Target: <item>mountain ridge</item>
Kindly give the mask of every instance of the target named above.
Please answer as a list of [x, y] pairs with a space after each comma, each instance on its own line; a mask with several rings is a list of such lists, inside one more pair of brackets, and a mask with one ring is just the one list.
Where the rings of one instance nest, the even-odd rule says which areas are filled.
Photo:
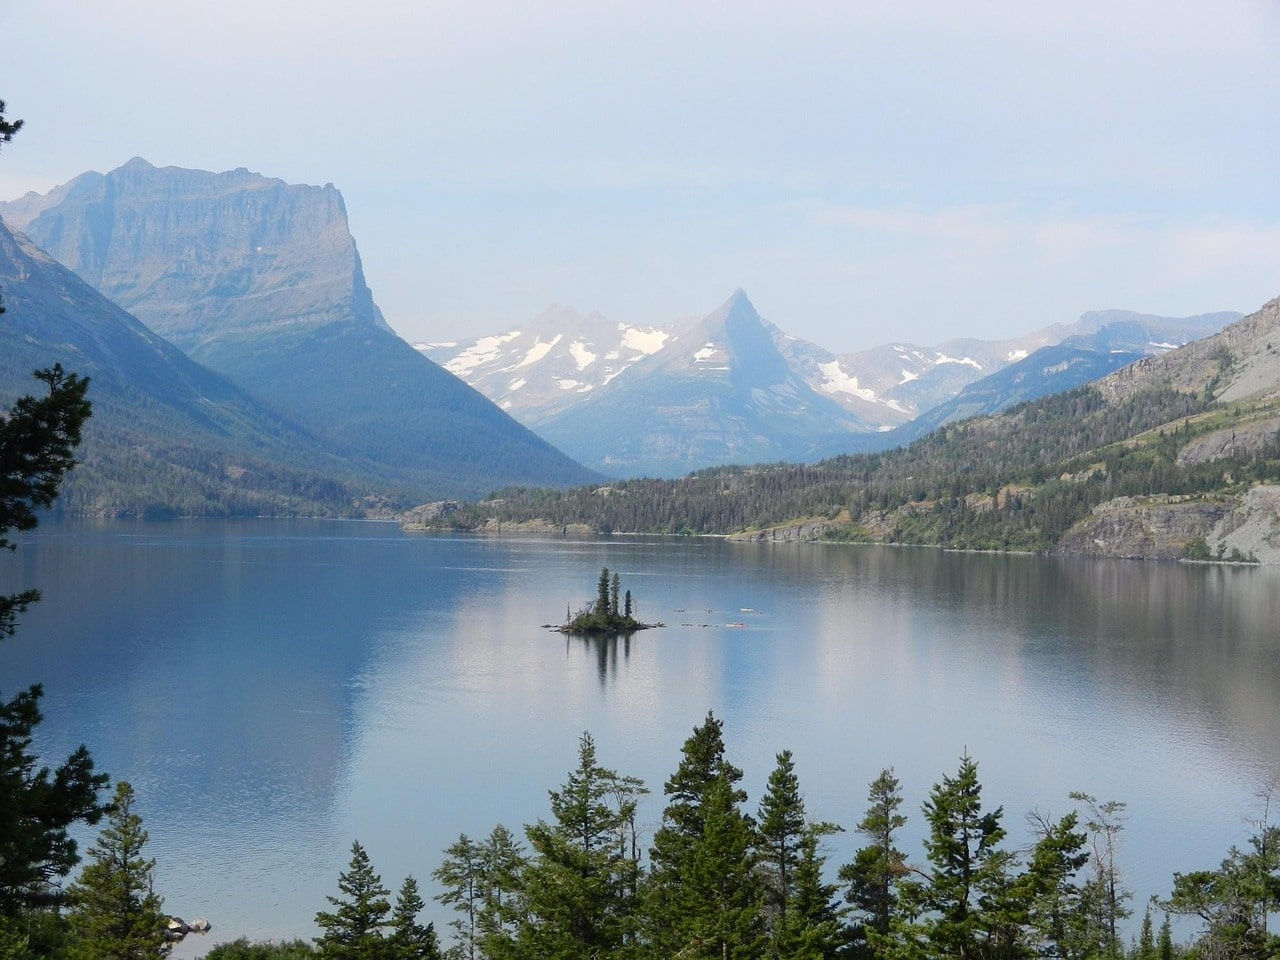
[[340, 194], [333, 186], [292, 185], [241, 168], [223, 173], [157, 167], [138, 158], [107, 174], [85, 174], [42, 198], [29, 195], [14, 205], [0, 203], [0, 216], [24, 218], [30, 238], [166, 339], [172, 338], [189, 356], [226, 377], [260, 401], [303, 426], [344, 458], [367, 464], [398, 487], [419, 489], [421, 497], [474, 497], [510, 483], [555, 486], [589, 481], [596, 476], [498, 409], [485, 397], [413, 350], [391, 330], [371, 297]]

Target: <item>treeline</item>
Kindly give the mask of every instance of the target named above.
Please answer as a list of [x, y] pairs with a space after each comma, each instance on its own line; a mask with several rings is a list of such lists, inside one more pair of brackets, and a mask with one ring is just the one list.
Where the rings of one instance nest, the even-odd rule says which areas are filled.
[[[580, 739], [577, 764], [550, 797], [549, 816], [525, 826], [522, 838], [500, 824], [482, 841], [461, 835], [432, 874], [441, 890], [436, 899], [455, 910], [451, 946], [442, 953], [433, 929], [411, 960], [553, 958], [835, 960], [1028, 960], [1032, 958], [1162, 960], [1178, 957], [1264, 958], [1280, 955], [1280, 939], [1267, 931], [1267, 915], [1280, 904], [1280, 828], [1261, 818], [1245, 850], [1232, 849], [1217, 870], [1173, 875], [1170, 896], [1146, 904], [1136, 936], [1125, 934], [1135, 904], [1116, 858], [1126, 805], [1072, 793], [1076, 809], [1059, 818], [1029, 814], [1030, 843], [1015, 849], [1007, 838], [1003, 808], [985, 803], [975, 760], [964, 755], [955, 773], [936, 783], [920, 808], [926, 828], [920, 858], [901, 848], [906, 803], [892, 769], [883, 770], [869, 786], [866, 811], [853, 829], [863, 841], [849, 862], [834, 868], [827, 863], [823, 839], [843, 828], [809, 815], [790, 751], [781, 752], [757, 806], [750, 812], [740, 770], [726, 758], [721, 723], [710, 714], [685, 742], [677, 768], [664, 785], [665, 806], [653, 836], [642, 836], [639, 809], [649, 791], [641, 781], [601, 765], [589, 734]], [[359, 844], [328, 911], [319, 912], [317, 948], [322, 957], [403, 959], [403, 925]], [[1171, 915], [1191, 916], [1201, 925], [1189, 943], [1175, 943]], [[210, 960], [240, 960], [219, 948]]]
[[1214, 407], [1208, 395], [1160, 389], [1146, 391], [1114, 404], [1091, 386], [1023, 404], [1003, 414], [942, 427], [904, 449], [839, 457], [813, 464], [712, 468], [675, 480], [640, 479], [562, 491], [511, 489], [449, 514], [447, 524], [464, 530], [543, 518], [558, 527], [582, 522], [601, 533], [724, 534], [809, 518], [841, 520], [829, 536], [982, 549], [1047, 549], [1097, 504], [1119, 496], [1214, 493], [1257, 481], [1280, 479], [1280, 443], [1274, 438], [1260, 448], [1207, 462], [1179, 465], [1176, 454], [1189, 440], [1228, 421], [1225, 410], [1205, 417]]

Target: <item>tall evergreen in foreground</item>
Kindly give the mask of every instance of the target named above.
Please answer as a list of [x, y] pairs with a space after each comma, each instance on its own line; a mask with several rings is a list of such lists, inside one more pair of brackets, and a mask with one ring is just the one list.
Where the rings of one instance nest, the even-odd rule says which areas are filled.
[[134, 807], [134, 793], [128, 782], [120, 781], [117, 786], [105, 827], [89, 853], [88, 860], [79, 877], [68, 891], [68, 918], [71, 936], [70, 957], [74, 960], [152, 960], [164, 952], [167, 918], [162, 911], [162, 900], [153, 890], [154, 860], [143, 856], [148, 836]]
[[516, 956], [571, 960], [583, 957], [625, 957], [635, 950], [637, 939], [636, 901], [640, 871], [635, 842], [635, 812], [639, 797], [645, 792], [639, 780], [621, 775], [597, 763], [594, 740], [586, 733], [579, 741], [579, 763], [560, 790], [550, 792], [552, 821], [539, 821], [525, 830], [533, 854], [521, 880], [526, 916], [515, 934]]
[[321, 911], [316, 914], [315, 922], [325, 932], [315, 941], [319, 952], [326, 960], [391, 960], [391, 953], [383, 939], [391, 906], [388, 899], [389, 893], [374, 870], [366, 852], [359, 842], [353, 842], [349, 868], [340, 874], [338, 883], [340, 895], [326, 897], [334, 908], [333, 912]]
[[[106, 810], [99, 797], [109, 778], [97, 772], [84, 745], [54, 769], [44, 766], [32, 749], [35, 732], [42, 718], [38, 705], [44, 690], [37, 683], [0, 702], [0, 951], [20, 956], [45, 946], [37, 943], [47, 931], [56, 939], [59, 923], [54, 910], [65, 900], [60, 885], [79, 861], [78, 847], [70, 832], [77, 824], [96, 825]], [[14, 550], [9, 533], [35, 529], [40, 511], [51, 506], [68, 471], [72, 469], [83, 426], [90, 414], [86, 380], [55, 365], [33, 373], [47, 392], [20, 397], [7, 412], [0, 412], [0, 549]], [[0, 598], [0, 642], [13, 636], [18, 616], [40, 596], [34, 589]], [[6, 120], [4, 100], [0, 100], [0, 144], [8, 143], [24, 124], [22, 120]]]

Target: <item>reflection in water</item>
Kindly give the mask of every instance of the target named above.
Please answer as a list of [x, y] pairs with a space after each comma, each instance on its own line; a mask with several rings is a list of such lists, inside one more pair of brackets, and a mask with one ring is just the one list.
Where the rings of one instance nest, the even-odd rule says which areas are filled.
[[[594, 733], [603, 763], [657, 787], [674, 770], [682, 741], [710, 708], [724, 720], [728, 746], [755, 804], [779, 749], [792, 748], [811, 813], [852, 826], [862, 816], [868, 781], [892, 764], [905, 786], [912, 844], [920, 835], [919, 802], [965, 750], [978, 759], [988, 797], [1005, 805], [1011, 836], [1031, 806], [1062, 812], [1070, 789], [1129, 802], [1126, 869], [1139, 898], [1165, 892], [1171, 872], [1213, 865], [1242, 833], [1251, 793], [1278, 763], [1280, 570], [950, 554], [934, 550], [619, 538], [579, 542], [407, 536], [390, 525], [263, 521], [240, 523], [57, 525], [23, 538], [17, 554], [0, 562], [0, 592], [39, 585], [46, 596], [0, 653], [1, 693], [39, 679], [47, 688], [41, 750], [63, 756], [83, 739], [103, 769], [135, 783], [170, 910], [211, 916], [215, 938], [305, 936], [358, 838], [390, 886], [411, 872], [423, 881], [459, 832], [482, 837], [499, 821], [514, 829], [546, 814], [546, 791], [562, 781], [583, 729]], [[619, 572], [637, 596], [638, 616], [669, 625], [633, 638], [560, 638], [540, 626], [559, 619], [603, 565]], [[832, 865], [851, 853], [857, 837], [832, 837]], [[644, 813], [656, 822], [660, 796]]]
[[620, 646], [624, 661], [630, 658], [631, 641], [635, 633], [634, 631], [618, 634], [600, 634], [577, 636], [565, 634], [565, 649], [567, 658], [575, 647], [595, 656], [598, 677], [601, 687], [605, 687], [611, 673], [616, 675], [618, 671], [618, 655]]

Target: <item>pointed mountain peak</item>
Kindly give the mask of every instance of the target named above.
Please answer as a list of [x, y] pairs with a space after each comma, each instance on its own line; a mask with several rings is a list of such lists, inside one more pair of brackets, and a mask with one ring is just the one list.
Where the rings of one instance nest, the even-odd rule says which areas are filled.
[[156, 169], [153, 164], [141, 157], [135, 156], [118, 168], [121, 171], [131, 172], [148, 171], [152, 171]]

